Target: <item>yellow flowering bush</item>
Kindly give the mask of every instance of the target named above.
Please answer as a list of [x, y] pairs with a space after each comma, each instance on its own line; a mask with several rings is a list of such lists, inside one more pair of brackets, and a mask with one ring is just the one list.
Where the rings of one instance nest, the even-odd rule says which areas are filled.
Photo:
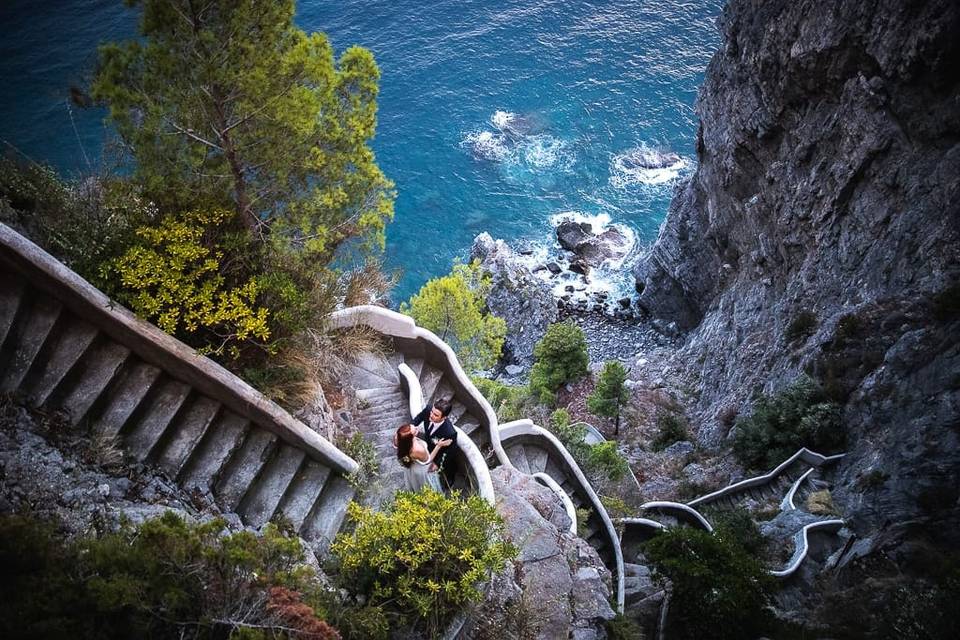
[[438, 635], [454, 613], [468, 603], [478, 601], [482, 596], [477, 586], [494, 571], [502, 570], [506, 562], [516, 556], [516, 548], [504, 540], [503, 523], [492, 506], [477, 495], [461, 500], [456, 494], [449, 498], [431, 490], [416, 493], [400, 492], [387, 510], [378, 512], [351, 502], [348, 516], [357, 524], [353, 531], [339, 535], [330, 548], [340, 562], [340, 576], [346, 585], [368, 597], [370, 604], [382, 606], [404, 621], [421, 627], [432, 637]]
[[119, 278], [120, 291], [119, 298], [140, 316], [155, 323], [166, 332], [189, 341], [205, 353], [239, 355], [239, 343], [246, 341], [265, 341], [271, 336], [268, 324], [269, 309], [256, 305], [260, 289], [257, 278], [252, 277], [236, 286], [228, 286], [221, 270], [223, 253], [219, 245], [208, 240], [229, 214], [221, 208], [166, 216], [155, 226], [141, 226], [136, 231], [138, 242], [119, 257], [103, 265], [104, 276]]

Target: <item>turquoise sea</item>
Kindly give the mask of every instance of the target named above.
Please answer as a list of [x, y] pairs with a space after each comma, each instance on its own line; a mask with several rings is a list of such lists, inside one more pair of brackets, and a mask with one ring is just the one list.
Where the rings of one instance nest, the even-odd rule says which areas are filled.
[[[386, 263], [403, 271], [395, 300], [405, 299], [431, 277], [447, 272], [454, 257], [465, 256], [475, 235], [481, 232], [536, 247], [534, 260], [553, 250], [552, 223], [565, 214], [622, 225], [637, 242], [627, 261], [597, 275], [615, 289], [629, 288], [628, 279], [618, 275], [656, 235], [678, 179], [693, 170], [696, 127], [694, 102], [706, 65], [720, 41], [715, 23], [723, 4], [720, 0], [629, 0], [584, 2], [565, 0], [337, 0], [300, 0], [297, 21], [303, 29], [328, 33], [337, 52], [355, 43], [373, 50], [382, 72], [379, 127], [374, 145], [380, 165], [397, 186], [396, 220], [388, 231]], [[98, 42], [134, 36], [137, 16], [119, 0], [5, 0], [0, 6], [4, 37], [0, 42], [0, 140], [70, 176], [99, 168], [109, 136], [100, 110], [77, 110], [67, 99], [69, 87], [89, 81]], [[634, 158], [654, 152], [675, 152], [680, 158], [661, 171], [639, 168]]]

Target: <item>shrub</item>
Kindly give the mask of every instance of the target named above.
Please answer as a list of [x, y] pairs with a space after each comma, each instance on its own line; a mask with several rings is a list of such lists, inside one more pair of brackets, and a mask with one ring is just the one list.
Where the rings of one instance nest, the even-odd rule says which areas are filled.
[[581, 328], [571, 322], [550, 324], [545, 335], [534, 348], [534, 363], [530, 375], [530, 390], [542, 402], [549, 404], [554, 402], [554, 392], [567, 382], [580, 378], [588, 372], [589, 359], [585, 337]]
[[606, 621], [606, 628], [608, 640], [643, 640], [645, 637], [643, 630], [639, 623], [619, 612], [614, 618]]
[[220, 209], [209, 211], [198, 211], [166, 217], [156, 226], [142, 226], [135, 231], [140, 241], [118, 258], [106, 263], [103, 268], [104, 278], [114, 274], [122, 285], [117, 297], [140, 316], [156, 323], [163, 331], [182, 338], [206, 353], [239, 355], [240, 344], [249, 341], [266, 341], [270, 336], [267, 308], [256, 306], [260, 283], [253, 277], [235, 286], [227, 285], [220, 269], [224, 252], [213, 236], [228, 214]]
[[463, 501], [456, 495], [450, 498], [435, 492], [399, 492], [393, 504], [384, 511], [377, 512], [354, 503], [349, 506], [349, 516], [357, 523], [353, 532], [338, 535], [330, 549], [340, 563], [340, 580], [368, 599], [368, 604], [380, 606], [406, 624], [421, 626], [430, 636], [436, 636], [455, 612], [464, 606], [481, 598], [477, 585], [493, 571], [500, 571], [517, 550], [503, 540], [503, 523], [492, 506], [475, 494]]
[[839, 512], [833, 502], [831, 492], [827, 489], [811, 493], [807, 498], [805, 502], [806, 510], [813, 514], [824, 516], [837, 515]]
[[735, 426], [737, 430], [734, 440], [734, 452], [744, 465], [752, 469], [772, 468], [801, 447], [807, 447], [822, 453], [834, 453], [843, 446], [845, 439], [840, 416], [840, 408], [836, 403], [828, 402], [822, 389], [808, 378], [804, 377], [772, 397], [762, 396], [755, 401], [752, 415], [738, 418]]
[[508, 385], [496, 380], [478, 377], [472, 377], [471, 379], [477, 388], [491, 404], [501, 423], [516, 420], [524, 417], [533, 401], [527, 386], [518, 386]]
[[772, 580], [760, 563], [740, 546], [716, 535], [692, 528], [678, 527], [661, 532], [644, 545], [644, 554], [656, 567], [657, 571], [671, 580], [673, 587], [668, 624], [670, 637], [695, 639], [708, 638], [737, 640], [760, 635], [767, 623], [769, 616], [765, 610], [772, 590]]
[[335, 443], [340, 449], [358, 463], [358, 469], [349, 476], [348, 481], [356, 492], [355, 496], [358, 500], [371, 484], [379, 481], [380, 473], [380, 467], [379, 458], [375, 446], [365, 438], [362, 432], [355, 432], [352, 436], [348, 437], [342, 434], [338, 434]]
[[788, 326], [785, 333], [785, 338], [788, 343], [793, 343], [807, 338], [813, 334], [816, 330], [818, 323], [816, 315], [806, 309], [798, 313], [792, 320]]
[[721, 511], [713, 517], [714, 533], [725, 541], [738, 545], [750, 554], [758, 554], [765, 548], [766, 542], [749, 512], [741, 507], [736, 509]]
[[587, 398], [587, 409], [595, 415], [615, 418], [617, 433], [619, 430], [619, 425], [621, 408], [629, 401], [629, 391], [625, 385], [627, 371], [622, 364], [616, 361], [608, 361], [604, 365], [595, 389]]
[[486, 369], [492, 367], [500, 357], [506, 334], [506, 325], [503, 319], [485, 312], [487, 294], [490, 288], [491, 278], [480, 270], [479, 260], [468, 265], [456, 264], [449, 275], [429, 280], [408, 302], [401, 304], [400, 311], [410, 316], [422, 327], [434, 332], [451, 346], [468, 370]]
[[568, 410], [564, 408], [558, 408], [549, 416], [548, 429], [555, 434], [559, 440], [575, 459], [579, 460], [583, 458], [588, 447], [584, 440], [587, 432], [586, 427], [581, 423], [571, 424]]
[[283, 638], [296, 636], [290, 630], [323, 629], [326, 638], [338, 638], [337, 632], [322, 622], [302, 595], [317, 589], [312, 570], [302, 564], [303, 554], [299, 540], [267, 524], [261, 537], [247, 531], [224, 536], [224, 520], [215, 520], [199, 524], [188, 523], [171, 512], [135, 528], [127, 527], [96, 539], [84, 538], [68, 544], [55, 538], [52, 527], [15, 516], [0, 517], [0, 557], [7, 573], [0, 590], [0, 633], [5, 637], [119, 638], [148, 637], [210, 638], [240, 633], [244, 638]]
[[651, 448], [655, 451], [660, 451], [677, 442], [689, 440], [689, 436], [686, 422], [681, 414], [676, 413], [662, 409], [659, 409], [656, 417], [657, 433], [654, 439], [651, 443]]
[[605, 441], [589, 446], [586, 460], [588, 469], [591, 473], [598, 474], [614, 482], [621, 480], [630, 470], [627, 460], [620, 454], [615, 441]]

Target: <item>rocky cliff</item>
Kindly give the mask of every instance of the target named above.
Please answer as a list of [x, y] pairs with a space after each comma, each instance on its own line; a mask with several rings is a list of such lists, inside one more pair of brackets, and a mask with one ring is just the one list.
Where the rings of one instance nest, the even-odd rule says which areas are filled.
[[852, 453], [844, 463], [838, 496], [849, 524], [861, 540], [854, 556], [887, 549], [900, 567], [917, 566], [906, 540], [932, 540], [934, 550], [957, 544], [960, 516], [960, 128], [960, 5], [954, 0], [841, 0], [825, 3], [808, 0], [731, 0], [720, 21], [724, 44], [709, 65], [697, 106], [701, 122], [697, 148], [699, 168], [678, 191], [654, 248], [636, 271], [641, 307], [654, 317], [676, 322], [689, 333], [675, 363], [693, 378], [701, 440], [715, 447], [725, 443], [735, 411], [748, 411], [753, 393], [774, 391], [804, 372], [821, 381], [843, 407]]

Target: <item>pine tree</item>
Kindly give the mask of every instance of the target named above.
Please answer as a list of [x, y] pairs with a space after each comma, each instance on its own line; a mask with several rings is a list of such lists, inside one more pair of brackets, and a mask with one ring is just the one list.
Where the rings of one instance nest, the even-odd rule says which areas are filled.
[[337, 248], [351, 238], [361, 238], [367, 247], [382, 248], [385, 225], [393, 216], [394, 185], [380, 172], [368, 143], [375, 131], [379, 71], [369, 50], [351, 46], [335, 62], [331, 45], [322, 33], [307, 34], [293, 25], [294, 0], [205, 0], [130, 0], [143, 6], [139, 40], [101, 46], [98, 71], [92, 86], [92, 96], [109, 106], [109, 117], [136, 162], [135, 173], [147, 196], [168, 210], [214, 205], [234, 209], [239, 224], [257, 244], [269, 239], [313, 261], [329, 262]]
[[534, 348], [534, 356], [535, 362], [530, 373], [530, 388], [532, 393], [545, 403], [552, 403], [555, 398], [554, 393], [561, 385], [584, 376], [588, 372], [589, 359], [585, 337], [581, 328], [570, 322], [550, 324], [545, 335]]
[[471, 265], [456, 264], [449, 275], [429, 280], [408, 302], [401, 304], [400, 311], [411, 316], [418, 325], [435, 333], [452, 347], [467, 370], [487, 369], [493, 366], [500, 357], [506, 334], [506, 325], [503, 319], [485, 312], [486, 297], [490, 287], [490, 277], [481, 272], [479, 262], [475, 261]]
[[614, 361], [609, 361], [605, 363], [594, 391], [587, 399], [587, 407], [590, 412], [598, 416], [615, 418], [615, 433], [618, 434], [621, 408], [629, 400], [629, 392], [625, 385], [627, 372], [621, 363]]

